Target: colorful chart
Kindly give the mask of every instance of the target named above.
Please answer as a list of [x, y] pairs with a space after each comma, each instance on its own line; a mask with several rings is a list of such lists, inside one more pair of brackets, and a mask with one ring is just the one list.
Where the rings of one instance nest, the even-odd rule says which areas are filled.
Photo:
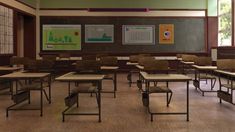
[[112, 25], [85, 25], [85, 43], [113, 43], [114, 41], [114, 26]]
[[81, 50], [81, 25], [43, 25], [43, 50]]

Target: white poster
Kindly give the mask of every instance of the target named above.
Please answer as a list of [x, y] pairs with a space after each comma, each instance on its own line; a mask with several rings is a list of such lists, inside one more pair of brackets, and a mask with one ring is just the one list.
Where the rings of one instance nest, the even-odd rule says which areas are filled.
[[153, 25], [123, 25], [122, 30], [123, 44], [132, 45], [154, 45], [155, 43], [155, 26]]

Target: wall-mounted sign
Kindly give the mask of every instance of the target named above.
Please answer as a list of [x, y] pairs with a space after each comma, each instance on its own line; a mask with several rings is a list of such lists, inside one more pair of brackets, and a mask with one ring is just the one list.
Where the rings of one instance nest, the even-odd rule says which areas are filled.
[[174, 24], [160, 24], [159, 27], [159, 44], [174, 44]]

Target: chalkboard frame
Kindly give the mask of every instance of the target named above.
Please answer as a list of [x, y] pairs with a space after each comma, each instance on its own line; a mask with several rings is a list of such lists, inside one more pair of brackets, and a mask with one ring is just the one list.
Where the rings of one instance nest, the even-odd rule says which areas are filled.
[[[208, 44], [207, 43], [207, 35], [208, 37], [207, 28], [207, 21], [206, 17], [153, 17], [127, 16], [76, 16], [41, 16], [40, 19], [40, 30], [43, 24], [55, 24], [55, 22], [58, 24], [81, 24], [82, 26], [82, 47], [86, 46], [90, 48], [83, 49], [83, 47], [81, 51], [68, 51], [72, 54], [77, 54], [75, 55], [84, 54], [95, 54], [99, 53], [118, 54], [136, 54], [140, 53], [161, 54], [165, 54], [186, 53], [198, 53], [200, 54], [207, 53]], [[150, 24], [142, 23], [147, 20], [151, 20], [154, 19], [174, 19], [178, 20], [183, 19], [189, 19], [197, 20], [199, 19], [203, 21], [203, 29], [201, 30], [204, 30], [203, 37], [204, 35], [204, 41], [203, 39], [204, 44], [202, 44], [203, 50], [201, 51], [156, 51], [158, 52], [153, 51], [143, 50], [143, 46], [135, 45], [136, 46], [130, 45], [132, 46], [126, 45], [122, 45], [122, 39], [122, 35], [117, 33], [117, 32], [121, 33], [122, 31], [122, 25], [135, 25], [133, 24], [139, 25], [143, 24], [144, 25], [148, 25]], [[117, 49], [110, 49], [110, 44], [100, 44], [98, 45], [86, 43], [84, 42], [85, 28], [85, 24], [113, 24], [115, 33], [114, 38], [115, 42], [114, 43], [119, 46], [124, 46], [125, 50], [121, 52], [117, 52]], [[63, 52], [69, 52], [67, 51], [43, 51], [40, 45], [40, 53], [44, 54], [45, 53], [51, 54]], [[122, 23], [123, 19], [127, 21], [131, 19], [141, 19], [135, 23], [126, 22]], [[102, 21], [93, 21], [98, 19], [101, 20], [102, 18]], [[157, 35], [157, 31], [155, 31], [155, 35]], [[159, 25], [155, 25], [156, 28]], [[156, 42], [159, 39], [155, 39]], [[151, 50], [151, 47], [147, 48]], [[118, 41], [116, 40], [121, 39]], [[146, 45], [149, 46], [151, 45]], [[101, 46], [102, 48], [99, 47]], [[94, 50], [97, 49], [99, 50]]]

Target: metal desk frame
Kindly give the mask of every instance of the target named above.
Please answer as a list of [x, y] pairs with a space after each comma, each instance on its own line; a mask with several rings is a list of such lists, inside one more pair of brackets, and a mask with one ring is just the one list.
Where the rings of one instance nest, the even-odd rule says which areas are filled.
[[[50, 73], [31, 73], [27, 72], [27, 73], [20, 72], [21, 75], [17, 76], [18, 77], [10, 76], [18, 73], [13, 73], [4, 75], [0, 77], [0, 78], [12, 80], [11, 81], [12, 88], [13, 88], [13, 82], [15, 82], [16, 95], [18, 92], [18, 87], [19, 89], [18, 82], [21, 80], [40, 80], [40, 108], [34, 108], [36, 109], [31, 108], [27, 109], [19, 108], [14, 108], [14, 107], [23, 102], [27, 100], [24, 100], [18, 103], [16, 103], [10, 106], [6, 109], [6, 117], [10, 116], [9, 115], [9, 111], [16, 110], [14, 111], [21, 110], [40, 110], [40, 116], [43, 116], [43, 93], [45, 94], [47, 101], [48, 99], [49, 104], [51, 104], [51, 78]], [[48, 78], [48, 85], [44, 86], [43, 85], [44, 79], [47, 78]], [[49, 89], [49, 94], [48, 96], [44, 89], [46, 87], [50, 88]], [[28, 89], [29, 91], [29, 95], [27, 99], [29, 104], [30, 104], [30, 89]], [[37, 76], [37, 74], [44, 74], [46, 75]], [[15, 91], [12, 89], [12, 95], [14, 95], [13, 91]], [[34, 88], [33, 90], [35, 90]]]
[[[189, 82], [191, 79], [192, 78], [187, 78], [186, 77], [187, 76], [183, 75], [185, 78], [184, 79], [174, 78], [174, 79], [166, 77], [173, 74], [161, 74], [162, 76], [163, 76], [161, 79], [160, 76], [156, 77], [158, 78], [153, 78], [149, 79], [144, 76], [147, 75], [155, 75], [153, 74], [148, 74], [144, 72], [142, 72], [140, 73], [144, 80], [145, 80], [146, 91], [149, 95], [149, 88], [150, 82], [186, 82], [186, 112], [151, 112], [149, 105], [149, 103], [147, 107], [149, 113], [151, 116], [151, 121], [153, 121], [153, 115], [186, 115], [186, 120], [189, 121]], [[182, 74], [175, 74], [174, 75], [180, 75]], [[165, 76], [164, 76], [163, 75], [167, 75]], [[156, 74], [158, 75], [160, 74], [158, 74]]]
[[[65, 109], [62, 113], [62, 119], [63, 123], [65, 120], [65, 116], [68, 115], [83, 115], [98, 116], [98, 121], [101, 122], [101, 96], [102, 82], [103, 78], [104, 80], [104, 75], [100, 75], [103, 76], [98, 78], [99, 79], [89, 78], [90, 77], [86, 78], [84, 76], [81, 80], [81, 78], [76, 78], [76, 76], [72, 77], [69, 77], [72, 79], [66, 79], [66, 76], [73, 74], [75, 74], [75, 72], [70, 72], [57, 78], [56, 79], [57, 81], [68, 82], [68, 94], [71, 95], [71, 82], [83, 82], [96, 83], [98, 86], [98, 95], [97, 99], [98, 105], [98, 113], [68, 113], [67, 111], [71, 109], [72, 107], [72, 106]], [[79, 75], [87, 75], [85, 74], [76, 74]], [[77, 101], [77, 108], [78, 106], [78, 99]], [[91, 74], [91, 76], [93, 75], [95, 74]], [[64, 76], [65, 78], [63, 78]]]
[[[208, 74], [212, 75], [214, 70], [218, 69], [217, 68], [216, 66], [204, 66], [192, 65], [192, 66], [195, 70], [195, 79], [193, 81], [194, 87], [195, 85], [196, 90], [199, 89], [199, 90], [202, 94], [203, 97], [204, 95], [204, 93], [207, 92], [218, 92], [213, 90], [213, 89], [215, 85], [216, 81], [216, 77], [214, 78], [209, 78], [211, 81], [211, 90], [205, 90], [201, 89], [200, 85], [200, 81], [202, 80], [200, 77], [200, 73], [204, 72], [205, 74], [209, 73]], [[207, 83], [207, 78], [206, 81]]]

